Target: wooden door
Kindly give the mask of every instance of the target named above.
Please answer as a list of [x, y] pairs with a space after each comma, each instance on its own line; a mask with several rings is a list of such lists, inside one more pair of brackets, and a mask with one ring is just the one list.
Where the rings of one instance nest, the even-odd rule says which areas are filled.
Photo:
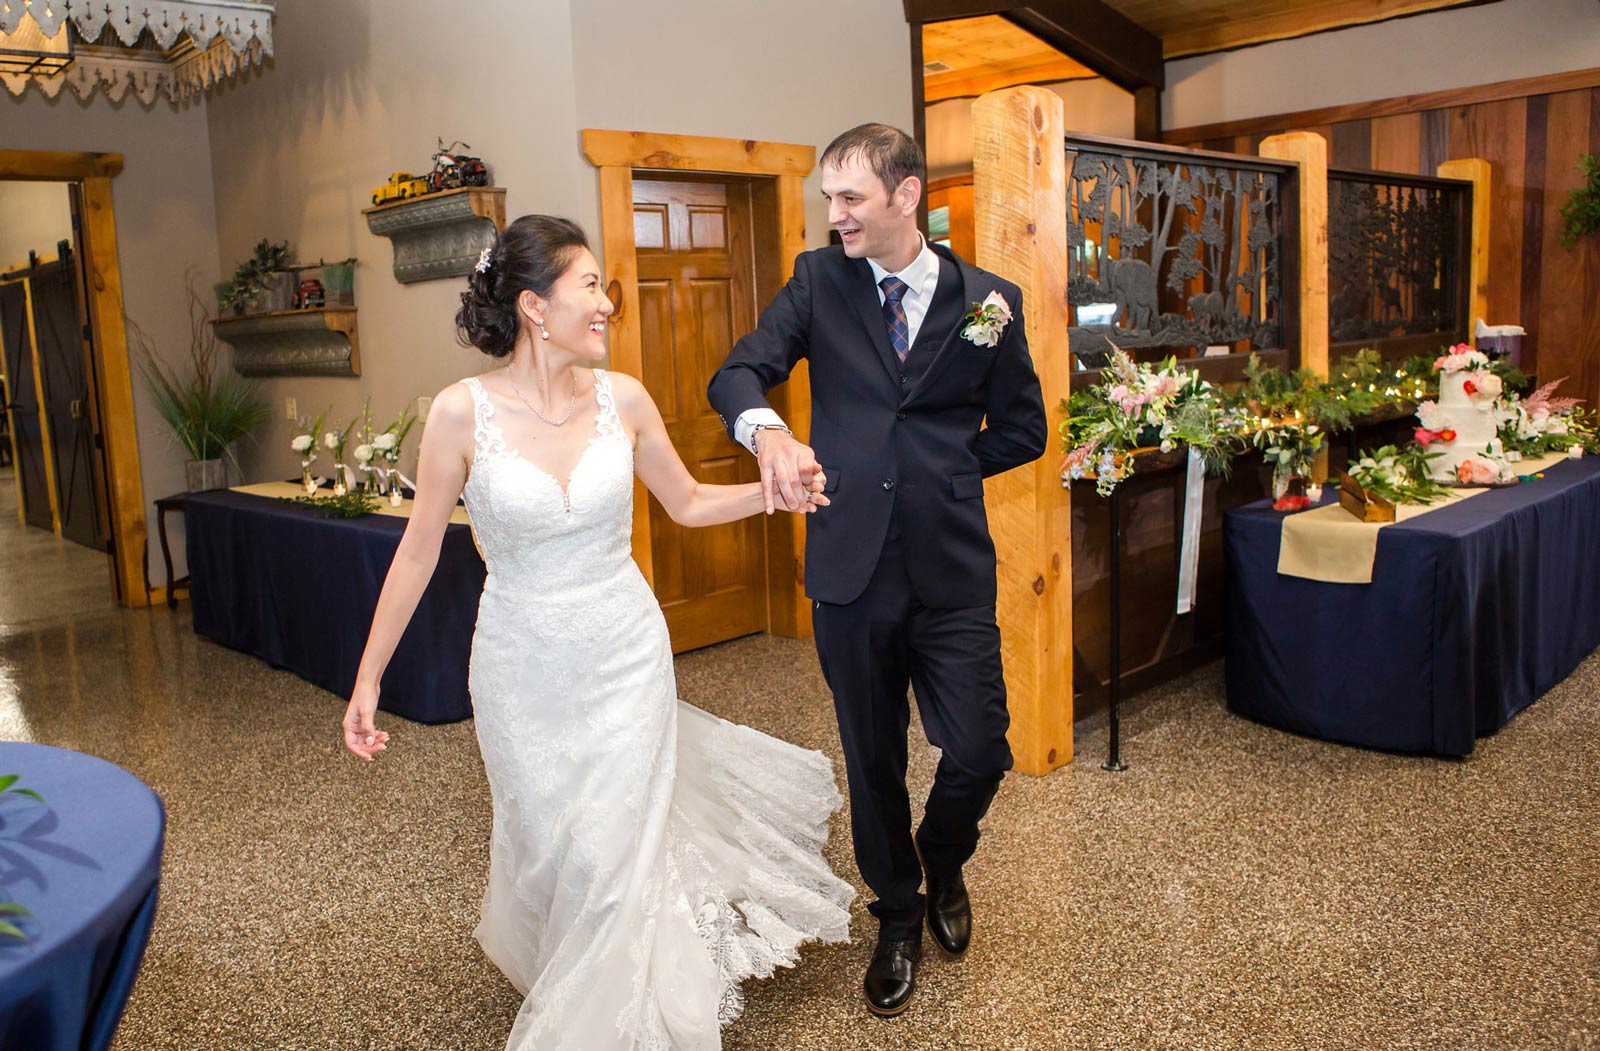
[[94, 394], [90, 380], [84, 321], [78, 293], [78, 256], [64, 240], [58, 247], [57, 262], [35, 267], [30, 281], [41, 375], [44, 381], [44, 410], [48, 415], [61, 535], [66, 539], [104, 551], [106, 547], [104, 488], [98, 469], [92, 409]]
[[[760, 480], [754, 456], [732, 444], [705, 396], [707, 384], [737, 338], [753, 328], [756, 315], [751, 190], [743, 180], [683, 179], [645, 172], [634, 179], [633, 208], [638, 279], [643, 381], [660, 408], [673, 444], [696, 480], [720, 485]], [[767, 626], [765, 515], [717, 527], [687, 529], [674, 524], [653, 497], [648, 509], [654, 588], [667, 620], [675, 653], [764, 630]]]
[[10, 401], [8, 405], [17, 455], [16, 465], [24, 522], [49, 531], [54, 528], [53, 504], [47, 472], [44, 423], [36, 377], [28, 314], [26, 282], [16, 280], [0, 283], [0, 338], [3, 342]]

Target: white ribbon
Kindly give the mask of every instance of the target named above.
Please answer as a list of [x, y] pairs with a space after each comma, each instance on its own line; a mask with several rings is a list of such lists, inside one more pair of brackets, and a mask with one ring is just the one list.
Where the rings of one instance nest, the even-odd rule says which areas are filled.
[[1199, 537], [1203, 508], [1205, 471], [1203, 457], [1191, 446], [1188, 453], [1185, 500], [1177, 593], [1176, 612], [1180, 615], [1189, 613], [1193, 609], [1197, 570]]

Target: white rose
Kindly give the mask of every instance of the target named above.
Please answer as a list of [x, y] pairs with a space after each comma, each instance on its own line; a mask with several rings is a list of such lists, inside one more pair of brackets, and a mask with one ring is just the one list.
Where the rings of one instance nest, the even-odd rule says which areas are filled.
[[366, 464], [371, 460], [373, 453], [373, 445], [361, 444], [356, 447], [354, 451], [354, 456], [357, 461], [362, 464]]
[[967, 337], [970, 341], [977, 345], [991, 348], [997, 346], [999, 339], [999, 329], [996, 325], [984, 322], [974, 322], [969, 326]]
[[339, 442], [339, 437], [337, 433], [332, 431], [324, 433], [323, 442], [327, 449], [332, 450], [338, 446]]
[[1501, 377], [1491, 372], [1481, 371], [1475, 374], [1474, 382], [1479, 395], [1488, 398], [1496, 398], [1502, 393], [1503, 387]]
[[393, 449], [398, 444], [398, 436], [391, 432], [386, 432], [375, 437], [372, 444], [374, 449], [385, 451]]
[[291, 443], [291, 447], [293, 451], [304, 453], [310, 449], [313, 443], [313, 439], [311, 435], [307, 434], [302, 434], [292, 439]]
[[1416, 413], [1423, 427], [1431, 431], [1449, 429], [1449, 419], [1440, 409], [1439, 405], [1435, 401], [1425, 400], [1418, 405]]

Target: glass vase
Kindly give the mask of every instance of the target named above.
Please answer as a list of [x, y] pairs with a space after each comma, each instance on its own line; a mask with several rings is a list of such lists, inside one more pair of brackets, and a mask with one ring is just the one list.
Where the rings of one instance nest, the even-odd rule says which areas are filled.
[[333, 495], [337, 497], [344, 496], [349, 491], [345, 465], [341, 463], [335, 463], [333, 470]]
[[317, 483], [312, 473], [312, 467], [310, 461], [305, 461], [302, 465], [302, 474], [301, 485], [304, 491], [307, 496], [315, 496], [317, 489]]

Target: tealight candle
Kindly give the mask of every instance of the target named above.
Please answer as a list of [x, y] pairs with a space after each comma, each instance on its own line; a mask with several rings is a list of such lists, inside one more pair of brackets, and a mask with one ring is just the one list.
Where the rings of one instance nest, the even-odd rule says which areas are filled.
[[1584, 453], [1582, 445], [1575, 444], [1569, 447], [1567, 451], [1568, 458], [1574, 460], [1580, 459]]

